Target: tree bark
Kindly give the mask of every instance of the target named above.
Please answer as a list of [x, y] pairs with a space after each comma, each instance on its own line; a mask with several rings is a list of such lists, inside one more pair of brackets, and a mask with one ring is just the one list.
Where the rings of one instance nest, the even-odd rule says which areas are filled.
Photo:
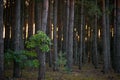
[[[39, 53], [38, 54], [38, 58], [40, 65], [39, 64], [39, 69], [38, 80], [45, 80], [45, 75], [46, 67], [45, 58], [46, 60], [45, 55], [45, 53], [41, 52]], [[42, 25], [41, 23], [42, 27], [41, 25], [41, 30], [46, 33], [47, 20], [48, 16], [48, 10], [49, 4], [49, 0], [44, 0], [43, 3], [43, 7], [42, 20]], [[38, 7], [39, 7], [39, 6], [38, 5]], [[38, 12], [38, 14], [39, 14], [39, 13]], [[38, 20], [39, 20], [39, 19], [38, 18]], [[38, 28], [38, 30], [39, 30], [39, 29]]]
[[120, 73], [120, 0], [117, 0], [117, 12], [116, 23], [117, 21], [115, 32], [116, 30], [115, 37], [115, 44], [116, 42], [115, 47], [116, 48], [115, 51], [117, 53], [114, 53], [114, 70], [119, 73]]
[[33, 35], [33, 30], [34, 18], [34, 0], [30, 0], [29, 5], [29, 11], [28, 24], [28, 38]]
[[0, 80], [4, 80], [4, 46], [3, 33], [3, 0], [0, 0]]
[[53, 32], [53, 36], [54, 46], [53, 44], [54, 48], [53, 46], [54, 54], [54, 66], [53, 70], [55, 71], [58, 70], [58, 64], [57, 66], [58, 56], [58, 50], [57, 46], [58, 48], [57, 43], [57, 10], [58, 0], [54, 0], [54, 4], [53, 9], [54, 13], [53, 14], [54, 21], [53, 24], [54, 28]]
[[109, 47], [108, 43], [107, 39], [108, 40], [107, 36], [108, 36], [107, 30], [106, 17], [106, 12], [105, 1], [103, 0], [103, 52], [104, 58], [103, 56], [104, 61], [103, 70], [104, 73], [108, 73], [109, 71], [109, 65], [110, 67], [109, 62], [110, 62], [109, 59], [109, 54], [108, 47]]
[[68, 56], [67, 61], [67, 66], [70, 71], [72, 71], [73, 61], [73, 34], [74, 20], [74, 0], [70, 0], [70, 9], [69, 22], [68, 35], [68, 49], [67, 58]]
[[80, 48], [79, 52], [80, 50], [79, 57], [79, 69], [83, 68], [82, 67], [82, 60], [83, 48], [83, 27], [84, 23], [83, 21], [84, 13], [83, 15], [84, 10], [83, 12], [84, 5], [83, 7], [84, 0], [82, 0], [81, 3], [81, 20], [80, 33]]
[[[94, 48], [93, 57], [93, 63], [96, 69], [97, 67], [98, 69], [98, 52], [97, 48], [98, 50], [97, 43], [97, 36], [98, 38], [97, 33], [98, 33], [97, 30], [97, 13], [95, 13], [95, 18], [94, 22], [93, 35], [94, 33], [93, 38], [94, 38], [93, 43], [93, 50]], [[97, 0], [96, 0], [96, 4], [95, 4], [97, 7]]]
[[[14, 51], [16, 52], [20, 52], [22, 49], [22, 34], [21, 21], [21, 13], [20, 15], [21, 11], [21, 0], [16, 0], [15, 13], [15, 25], [14, 26], [15, 30], [15, 34], [13, 35], [15, 35], [14, 44]], [[21, 75], [20, 65], [18, 61], [17, 63], [14, 59], [14, 69], [13, 76], [16, 77], [20, 77]]]

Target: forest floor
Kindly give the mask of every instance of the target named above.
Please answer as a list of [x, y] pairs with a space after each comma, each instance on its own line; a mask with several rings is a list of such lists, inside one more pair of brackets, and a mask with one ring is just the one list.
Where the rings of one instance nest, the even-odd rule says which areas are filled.
[[[61, 71], [57, 72], [53, 72], [52, 69], [48, 68], [46, 70], [46, 80], [120, 80], [120, 74], [114, 73], [113, 71], [109, 72], [111, 73], [105, 74], [102, 73], [100, 68], [98, 69], [96, 69], [92, 66], [94, 65], [88, 64], [87, 64], [83, 66], [82, 70], [78, 70], [78, 69], [77, 67], [73, 67], [73, 71], [70, 73], [65, 72]], [[22, 77], [18, 79], [14, 79], [14, 80], [37, 80], [37, 78], [38, 74], [37, 76], [38, 71], [34, 69], [30, 70], [25, 69], [25, 70], [22, 71]], [[11, 70], [7, 70], [9, 71], [6, 71], [6, 77], [10, 77], [12, 73]], [[13, 80], [13, 79], [9, 79], [9, 80]]]

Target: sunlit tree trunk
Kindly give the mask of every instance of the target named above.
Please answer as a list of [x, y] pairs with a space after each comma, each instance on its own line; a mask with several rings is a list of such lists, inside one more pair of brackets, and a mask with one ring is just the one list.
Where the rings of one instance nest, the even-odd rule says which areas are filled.
[[0, 80], [4, 80], [4, 46], [3, 33], [3, 0], [0, 0]]

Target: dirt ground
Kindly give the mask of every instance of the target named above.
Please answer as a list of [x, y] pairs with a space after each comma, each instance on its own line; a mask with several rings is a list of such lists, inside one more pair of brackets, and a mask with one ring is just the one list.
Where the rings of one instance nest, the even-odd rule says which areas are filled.
[[[87, 64], [83, 66], [82, 70], [80, 70], [75, 66], [73, 67], [73, 71], [70, 73], [62, 71], [57, 72], [53, 72], [52, 69], [47, 67], [46, 72], [46, 80], [120, 80], [120, 74], [116, 73], [113, 72], [115, 71], [110, 70], [112, 71], [107, 74], [103, 74], [101, 70], [103, 69], [100, 68], [96, 69], [92, 66], [94, 65], [88, 64]], [[28, 69], [28, 70], [26, 69], [22, 71], [22, 77], [18, 79], [13, 79], [11, 78], [12, 74], [11, 76], [12, 73], [11, 70], [6, 71], [6, 75], [7, 79], [5, 80], [37, 80], [37, 78], [38, 74], [37, 76], [38, 71], [35, 69], [30, 69], [32, 70]]]

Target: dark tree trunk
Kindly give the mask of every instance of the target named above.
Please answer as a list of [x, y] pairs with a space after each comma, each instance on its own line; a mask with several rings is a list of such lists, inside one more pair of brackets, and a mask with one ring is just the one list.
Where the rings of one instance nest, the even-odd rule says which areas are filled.
[[[46, 67], [45, 58], [46, 60], [45, 56], [45, 53], [41, 52], [39, 53], [38, 54], [38, 58], [40, 65], [39, 64], [39, 69], [38, 80], [45, 80], [45, 75]], [[41, 25], [41, 30], [46, 33], [46, 29], [47, 23], [48, 13], [49, 1], [48, 0], [44, 0], [43, 3], [43, 7], [42, 20], [42, 25], [41, 23], [42, 27]], [[39, 20], [39, 19], [38, 18], [38, 20]], [[36, 24], [36, 26], [37, 26], [37, 25]], [[38, 28], [38, 30], [39, 30], [39, 29]]]
[[108, 39], [107, 35], [108, 37], [107, 28], [108, 27], [106, 23], [107, 19], [106, 21], [106, 6], [105, 8], [106, 4], [105, 6], [105, 1], [103, 0], [103, 52], [104, 58], [103, 56], [104, 61], [103, 70], [104, 73], [108, 73], [109, 71], [109, 67], [110, 67], [109, 63], [110, 65], [109, 61], [110, 63], [109, 58], [110, 60], [109, 56], [110, 58], [109, 54], [110, 54], [108, 50], [109, 45], [108, 44]]
[[[15, 34], [14, 43], [14, 51], [18, 53], [19, 52], [22, 50], [22, 34], [21, 21], [21, 13], [20, 15], [21, 11], [21, 0], [16, 0], [15, 13], [15, 22], [14, 29], [15, 27], [15, 32], [14, 36]], [[14, 59], [14, 69], [13, 76], [16, 77], [20, 77], [21, 75], [21, 71], [19, 62], [16, 62]]]
[[38, 0], [35, 0], [35, 32], [36, 34], [39, 29], [40, 31], [42, 27], [41, 26], [41, 21], [42, 23], [41, 18], [42, 12], [41, 14], [42, 10], [42, 2]]
[[34, 0], [30, 0], [29, 5], [29, 11], [28, 24], [28, 38], [33, 35], [33, 30], [34, 18]]
[[70, 71], [72, 70], [73, 62], [73, 34], [74, 20], [74, 0], [70, 0], [70, 9], [69, 22], [68, 35], [68, 49], [67, 58], [68, 56], [67, 61], [67, 66]]
[[119, 73], [120, 73], [120, 0], [117, 0], [117, 12], [116, 23], [117, 21], [115, 32], [115, 44], [116, 42], [115, 47], [116, 49], [114, 50], [116, 50], [114, 54], [114, 70]]
[[66, 53], [66, 57], [68, 60], [68, 56], [67, 55], [69, 50], [68, 47], [68, 40], [69, 42], [68, 37], [68, 31], [69, 21], [70, 9], [69, 11], [70, 4], [70, 0], [67, 0], [66, 5], [66, 12], [67, 10], [66, 15], [66, 25], [65, 23], [66, 29], [65, 36], [66, 36], [65, 40], [66, 46], [65, 44]]
[[84, 16], [83, 11], [84, 5], [83, 7], [84, 0], [82, 0], [81, 3], [81, 20], [80, 33], [80, 44], [79, 57], [79, 69], [83, 68], [82, 67], [82, 60], [83, 48], [83, 27], [84, 23], [83, 18]]
[[54, 71], [58, 70], [58, 64], [57, 66], [58, 56], [58, 52], [57, 48], [58, 50], [57, 46], [58, 48], [57, 43], [57, 10], [58, 0], [54, 0], [54, 4], [53, 11], [54, 11], [53, 16], [54, 20], [53, 24], [54, 28], [53, 32], [53, 36], [54, 46], [53, 44], [54, 48], [53, 46], [54, 54], [54, 65], [53, 69]]
[[[107, 37], [106, 35], [107, 39], [107, 46], [108, 58], [108, 63], [109, 67], [107, 68], [111, 69], [111, 57], [110, 44], [110, 39], [111, 41], [110, 36], [110, 18], [109, 17], [110, 13], [106, 13], [106, 31]], [[106, 0], [106, 10], [109, 11], [109, 1], [111, 0]]]
[[[53, 13], [53, 7], [52, 0], [49, 0], [49, 8], [48, 21], [48, 35], [52, 41], [52, 27], [53, 15], [52, 17]], [[53, 66], [52, 61], [52, 45], [50, 45], [50, 52], [48, 53], [49, 61], [49, 67], [52, 67]]]
[[116, 31], [117, 19], [116, 20], [117, 14], [117, 0], [114, 0], [114, 24], [113, 22], [114, 28], [114, 40], [113, 38], [114, 43], [113, 41], [113, 46], [111, 46], [113, 49], [112, 56], [111, 54], [112, 58], [111, 56], [112, 60], [112, 66], [115, 70], [116, 65], [115, 61], [116, 63], [115, 59], [116, 47]]
[[0, 0], [0, 80], [4, 80], [4, 46], [3, 33], [3, 0]]
[[[98, 33], [97, 30], [97, 12], [95, 15], [94, 25], [93, 32], [93, 40], [94, 38], [93, 43], [93, 48], [94, 50], [92, 54], [93, 54], [93, 63], [96, 69], [97, 67], [98, 69], [98, 52], [97, 47], [98, 49], [97, 44], [97, 36], [98, 38], [97, 33]], [[96, 7], [97, 5], [97, 0], [96, 1]]]
[[11, 14], [10, 16], [10, 11], [11, 7], [10, 9], [11, 4], [8, 5], [10, 6], [7, 6], [9, 2], [10, 3], [10, 0], [7, 0], [6, 2], [6, 7], [4, 11], [6, 11], [3, 13], [5, 13], [4, 17], [5, 15], [5, 21], [4, 19], [5, 23], [5, 40], [4, 42], [5, 44], [4, 43], [5, 47], [4, 45], [5, 49], [6, 50], [10, 49], [10, 18]]

